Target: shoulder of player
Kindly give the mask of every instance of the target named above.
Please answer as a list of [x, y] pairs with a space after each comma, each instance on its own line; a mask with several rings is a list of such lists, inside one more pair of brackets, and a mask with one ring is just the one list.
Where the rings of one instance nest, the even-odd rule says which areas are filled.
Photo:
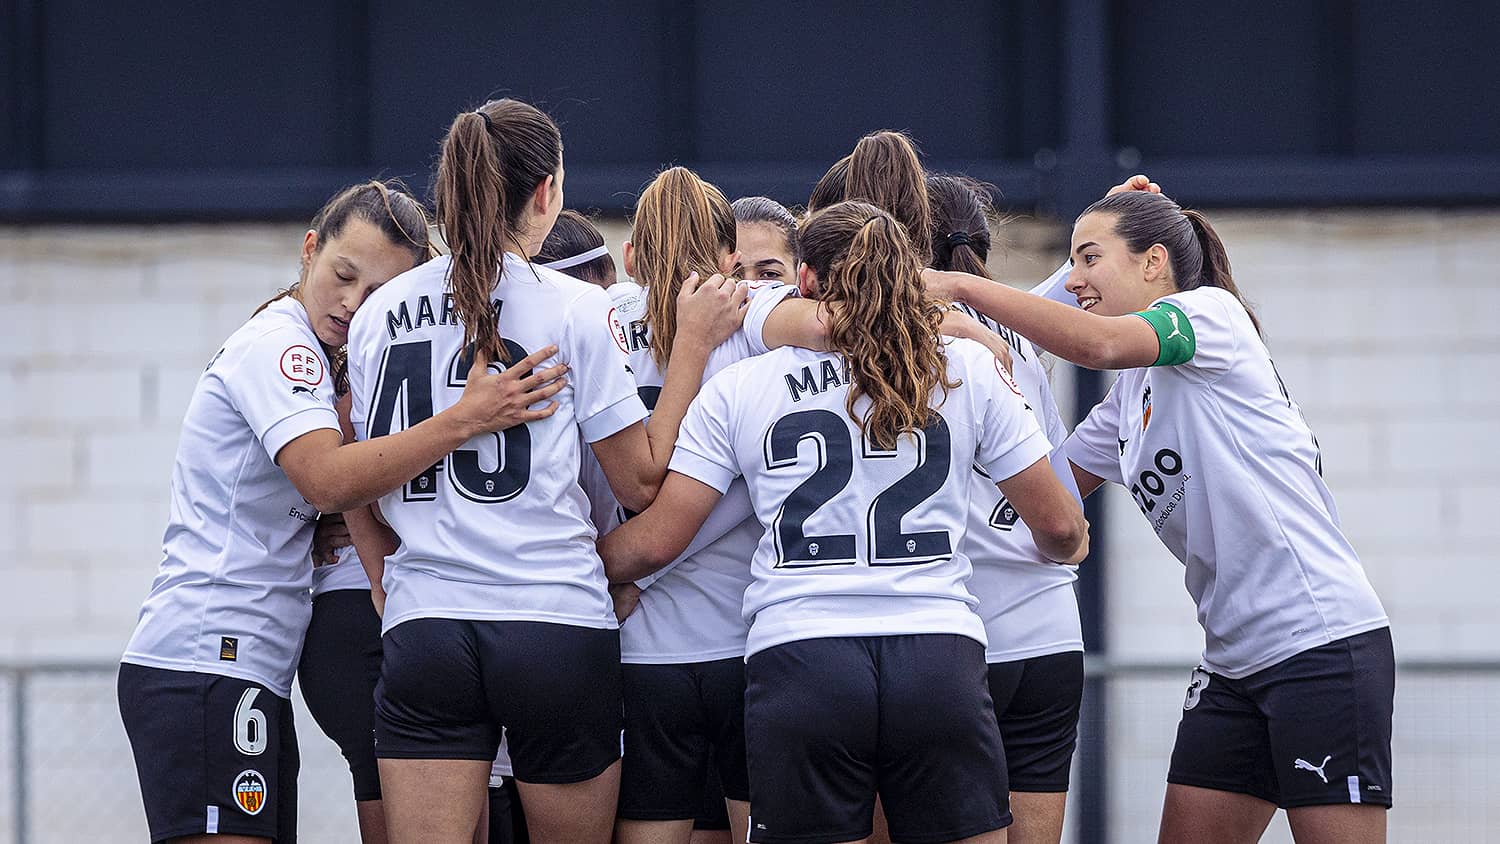
[[271, 304], [266, 309], [255, 315], [227, 338], [213, 365], [222, 366], [236, 364], [254, 351], [276, 347], [274, 351], [279, 352], [298, 346], [307, 346], [320, 357], [325, 357], [320, 342], [312, 329], [300, 304], [288, 297]]
[[944, 337], [944, 351], [949, 363], [950, 370], [966, 370], [982, 362], [990, 362], [995, 360], [994, 355], [982, 344], [977, 341], [966, 338]]
[[1163, 303], [1170, 304], [1192, 317], [1197, 315], [1220, 316], [1233, 321], [1242, 318], [1248, 322], [1248, 314], [1240, 300], [1232, 293], [1222, 288], [1210, 286], [1201, 286], [1190, 290], [1175, 292], [1159, 298], [1152, 303], [1151, 307], [1155, 307]]

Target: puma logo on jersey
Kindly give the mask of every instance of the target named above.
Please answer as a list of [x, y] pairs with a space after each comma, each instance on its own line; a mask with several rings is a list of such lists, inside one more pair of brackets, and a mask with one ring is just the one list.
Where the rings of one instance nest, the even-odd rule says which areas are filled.
[[222, 636], [219, 660], [224, 661], [237, 661], [238, 640], [236, 637]]
[[1294, 769], [1307, 771], [1316, 773], [1325, 784], [1329, 783], [1324, 768], [1332, 758], [1329, 754], [1324, 759], [1320, 765], [1315, 766], [1309, 762], [1301, 758], [1297, 758], [1294, 762]]
[[293, 386], [291, 391], [294, 396], [298, 394], [306, 394], [313, 398], [316, 398], [316, 387], [311, 388], [302, 386]]
[[1164, 339], [1168, 340], [1178, 336], [1186, 336], [1181, 334], [1177, 313], [1173, 311], [1165, 311], [1173, 327], [1173, 331]]

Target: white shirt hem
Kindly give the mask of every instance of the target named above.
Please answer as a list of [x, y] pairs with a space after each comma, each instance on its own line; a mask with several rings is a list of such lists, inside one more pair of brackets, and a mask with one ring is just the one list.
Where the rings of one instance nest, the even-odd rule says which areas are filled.
[[203, 665], [195, 660], [181, 660], [159, 657], [133, 652], [125, 652], [120, 662], [159, 669], [229, 677], [258, 683], [279, 697], [290, 700], [291, 696], [291, 678], [281, 683], [256, 672], [213, 663]]

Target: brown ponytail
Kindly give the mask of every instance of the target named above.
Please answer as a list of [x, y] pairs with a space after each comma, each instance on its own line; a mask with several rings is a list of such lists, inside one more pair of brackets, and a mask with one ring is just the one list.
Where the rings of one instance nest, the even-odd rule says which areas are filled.
[[1140, 254], [1158, 243], [1166, 249], [1175, 287], [1182, 292], [1207, 285], [1224, 289], [1233, 294], [1245, 310], [1258, 334], [1262, 331], [1258, 318], [1235, 284], [1226, 250], [1215, 230], [1200, 212], [1183, 209], [1165, 195], [1138, 191], [1127, 191], [1097, 200], [1078, 217], [1093, 213], [1103, 213], [1115, 216], [1114, 233], [1121, 238], [1132, 253]]
[[[944, 306], [925, 299], [920, 274], [922, 268], [904, 228], [891, 215], [865, 202], [842, 202], [813, 215], [800, 236], [804, 260], [817, 275], [819, 299], [830, 303], [829, 346], [845, 358], [851, 369], [852, 384], [846, 407], [866, 436], [880, 449], [893, 449], [900, 437], [926, 427], [931, 422], [933, 393], [941, 388], [943, 395], [961, 383], [948, 379], [940, 332]], [[864, 395], [873, 402], [866, 419], [855, 416], [855, 402]]]
[[845, 199], [865, 201], [886, 211], [905, 228], [914, 252], [924, 264], [930, 259], [931, 248], [930, 235], [931, 218], [924, 171], [916, 148], [910, 136], [894, 131], [880, 131], [866, 136], [859, 141], [850, 156]]
[[487, 102], [477, 110], [460, 113], [453, 122], [442, 144], [435, 189], [436, 216], [452, 257], [448, 283], [454, 299], [454, 313], [464, 327], [464, 342], [495, 361], [511, 362], [500, 335], [497, 317], [491, 299], [506, 250], [521, 249], [521, 240], [531, 233], [520, 231], [529, 198], [542, 181], [557, 174], [561, 165], [561, 140], [557, 127], [547, 115], [527, 104], [510, 98]]
[[[309, 222], [309, 229], [318, 233], [317, 251], [341, 235], [350, 220], [357, 219], [370, 223], [380, 230], [391, 244], [408, 248], [414, 265], [428, 259], [432, 254], [428, 233], [429, 220], [426, 211], [401, 182], [372, 180], [346, 188], [329, 199]], [[347, 350], [343, 347], [322, 346], [330, 362], [331, 378], [337, 395], [347, 392]], [[258, 314], [274, 302], [291, 295], [305, 278], [309, 267], [303, 266], [297, 284], [282, 290], [258, 307], [252, 315]]]
[[932, 267], [937, 270], [961, 272], [991, 278], [986, 263], [991, 247], [990, 223], [994, 215], [987, 184], [965, 177], [950, 175], [929, 175], [926, 180], [932, 218]]
[[636, 280], [645, 288], [647, 299], [646, 321], [652, 355], [659, 369], [666, 370], [676, 332], [676, 300], [684, 280], [694, 271], [704, 280], [718, 271], [719, 253], [736, 248], [737, 226], [730, 204], [720, 190], [687, 168], [673, 167], [659, 173], [638, 199], [631, 236]]

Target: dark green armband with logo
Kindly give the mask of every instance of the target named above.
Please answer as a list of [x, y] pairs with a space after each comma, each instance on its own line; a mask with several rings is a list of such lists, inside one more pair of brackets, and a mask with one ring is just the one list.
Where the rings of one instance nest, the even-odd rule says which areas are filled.
[[1152, 366], [1174, 366], [1188, 362], [1193, 358], [1196, 347], [1195, 337], [1188, 317], [1180, 308], [1168, 302], [1158, 302], [1146, 310], [1134, 313], [1149, 323], [1158, 335], [1160, 354]]

